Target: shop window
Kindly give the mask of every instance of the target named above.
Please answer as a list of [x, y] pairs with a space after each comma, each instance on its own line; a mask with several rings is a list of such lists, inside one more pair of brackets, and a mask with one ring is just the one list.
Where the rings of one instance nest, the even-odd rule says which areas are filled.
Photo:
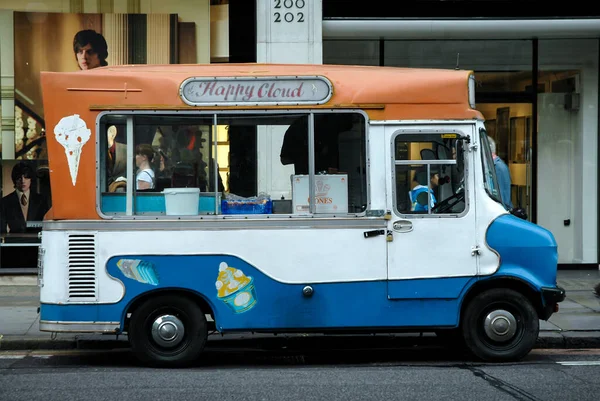
[[395, 201], [398, 214], [461, 214], [466, 210], [465, 193], [465, 182], [464, 141], [457, 133], [446, 133], [442, 134], [403, 134], [396, 136], [394, 144], [395, 164]]
[[[232, 214], [335, 214], [362, 213], [366, 208], [366, 126], [364, 116], [358, 113], [284, 113], [197, 115], [103, 115], [99, 124], [101, 149], [99, 163], [100, 209], [104, 215], [120, 216], [133, 215], [158, 216], [167, 215], [166, 193], [176, 188], [198, 188], [200, 195], [198, 210], [199, 215]], [[245, 152], [242, 145], [248, 138], [265, 135], [272, 147], [269, 152]], [[309, 190], [311, 180], [314, 186], [314, 199]], [[276, 192], [265, 191], [264, 188], [279, 188]], [[310, 138], [314, 138], [313, 146], [309, 146]]]

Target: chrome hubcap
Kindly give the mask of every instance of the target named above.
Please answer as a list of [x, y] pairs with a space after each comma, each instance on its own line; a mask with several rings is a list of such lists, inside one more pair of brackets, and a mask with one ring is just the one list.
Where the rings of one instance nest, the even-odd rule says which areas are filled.
[[166, 347], [175, 347], [182, 341], [185, 330], [182, 321], [173, 315], [163, 315], [156, 318], [152, 325], [152, 337], [155, 342], [161, 346]]
[[487, 315], [484, 322], [484, 327], [486, 335], [492, 340], [500, 342], [505, 342], [511, 340], [514, 336], [517, 330], [517, 321], [513, 314], [505, 310], [495, 310]]

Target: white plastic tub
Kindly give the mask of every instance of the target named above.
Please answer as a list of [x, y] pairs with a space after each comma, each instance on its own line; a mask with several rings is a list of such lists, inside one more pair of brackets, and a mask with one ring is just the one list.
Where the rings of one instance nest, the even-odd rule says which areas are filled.
[[168, 188], [163, 190], [163, 192], [165, 199], [165, 203], [166, 215], [199, 215], [199, 208], [200, 188]]

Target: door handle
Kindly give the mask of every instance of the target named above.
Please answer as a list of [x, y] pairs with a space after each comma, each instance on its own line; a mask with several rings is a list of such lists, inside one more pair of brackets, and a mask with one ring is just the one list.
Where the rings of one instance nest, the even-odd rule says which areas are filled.
[[376, 236], [383, 235], [385, 234], [385, 230], [374, 230], [370, 231], [363, 232], [364, 238], [370, 238]]
[[413, 225], [411, 221], [405, 220], [400, 220], [393, 223], [393, 227], [394, 231], [402, 233], [409, 232], [413, 231]]

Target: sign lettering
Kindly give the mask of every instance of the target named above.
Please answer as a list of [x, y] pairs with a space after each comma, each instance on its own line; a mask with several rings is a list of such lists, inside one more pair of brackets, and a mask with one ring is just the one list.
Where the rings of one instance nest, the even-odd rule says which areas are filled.
[[190, 78], [183, 82], [180, 88], [180, 96], [185, 103], [195, 106], [203, 105], [207, 106], [230, 105], [281, 105], [322, 104], [327, 102], [332, 95], [331, 84], [325, 77], [267, 77], [245, 78]]

